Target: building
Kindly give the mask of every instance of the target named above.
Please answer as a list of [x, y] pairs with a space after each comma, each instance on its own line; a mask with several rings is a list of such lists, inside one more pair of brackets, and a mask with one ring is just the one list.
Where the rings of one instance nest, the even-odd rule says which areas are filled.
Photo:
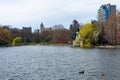
[[52, 30], [51, 26], [50, 28], [43, 28], [43, 31], [51, 31]]
[[107, 21], [110, 17], [113, 12], [116, 11], [116, 5], [106, 4], [104, 5], [102, 5], [98, 11], [98, 21], [101, 22]]
[[30, 27], [23, 27], [22, 31], [26, 33], [32, 33], [32, 28]]
[[40, 33], [42, 33], [44, 28], [45, 28], [43, 23], [41, 23], [40, 26]]
[[41, 23], [40, 26], [40, 33], [44, 32], [45, 31], [51, 31], [52, 30], [51, 26], [50, 28], [45, 28], [43, 23]]
[[39, 34], [40, 32], [39, 31], [41, 30], [37, 29], [33, 31], [35, 32], [33, 33]]
[[29, 42], [31, 42], [32, 30], [32, 28], [30, 27], [23, 27], [22, 32], [23, 41], [24, 43]]

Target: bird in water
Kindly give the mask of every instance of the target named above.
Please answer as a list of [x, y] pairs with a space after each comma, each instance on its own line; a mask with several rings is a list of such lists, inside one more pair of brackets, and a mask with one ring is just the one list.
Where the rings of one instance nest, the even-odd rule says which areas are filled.
[[78, 73], [80, 74], [84, 74], [84, 70], [83, 70]]
[[100, 76], [105, 76], [104, 72], [102, 72], [101, 71]]

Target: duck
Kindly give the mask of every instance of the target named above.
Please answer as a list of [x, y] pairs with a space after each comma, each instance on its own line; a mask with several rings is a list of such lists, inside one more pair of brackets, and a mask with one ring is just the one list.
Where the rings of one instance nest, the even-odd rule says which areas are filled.
[[102, 72], [101, 71], [100, 76], [105, 76], [105, 74], [106, 73]]
[[84, 74], [84, 70], [83, 70], [78, 73], [80, 74]]

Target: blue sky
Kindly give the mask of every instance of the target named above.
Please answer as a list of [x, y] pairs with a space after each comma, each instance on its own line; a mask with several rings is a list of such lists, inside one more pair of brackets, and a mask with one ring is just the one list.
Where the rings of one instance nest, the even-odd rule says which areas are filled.
[[97, 11], [102, 4], [106, 4], [109, 3], [117, 5], [117, 9], [120, 9], [120, 4], [119, 6], [120, 0], [18, 0], [0, 0], [0, 24], [5, 25], [12, 25], [13, 27], [22, 28], [23, 26], [27, 27], [31, 26], [34, 30], [35, 29], [39, 28], [40, 23], [43, 22], [45, 26], [46, 27], [50, 27], [56, 24], [63, 24], [65, 28], [69, 28], [69, 26], [75, 18], [80, 23], [85, 23], [90, 22], [93, 18], [93, 20], [95, 19], [96, 21], [97, 17]]

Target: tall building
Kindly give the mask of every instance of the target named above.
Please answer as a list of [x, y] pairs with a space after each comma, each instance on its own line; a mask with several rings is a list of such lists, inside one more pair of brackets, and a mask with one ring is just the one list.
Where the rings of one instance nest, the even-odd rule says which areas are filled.
[[40, 33], [44, 32], [43, 31], [43, 28], [45, 28], [43, 23], [41, 23], [40, 26]]
[[98, 20], [99, 22], [103, 22], [109, 19], [111, 15], [115, 10], [116, 12], [116, 5], [106, 4], [104, 5], [102, 5], [98, 11]]

